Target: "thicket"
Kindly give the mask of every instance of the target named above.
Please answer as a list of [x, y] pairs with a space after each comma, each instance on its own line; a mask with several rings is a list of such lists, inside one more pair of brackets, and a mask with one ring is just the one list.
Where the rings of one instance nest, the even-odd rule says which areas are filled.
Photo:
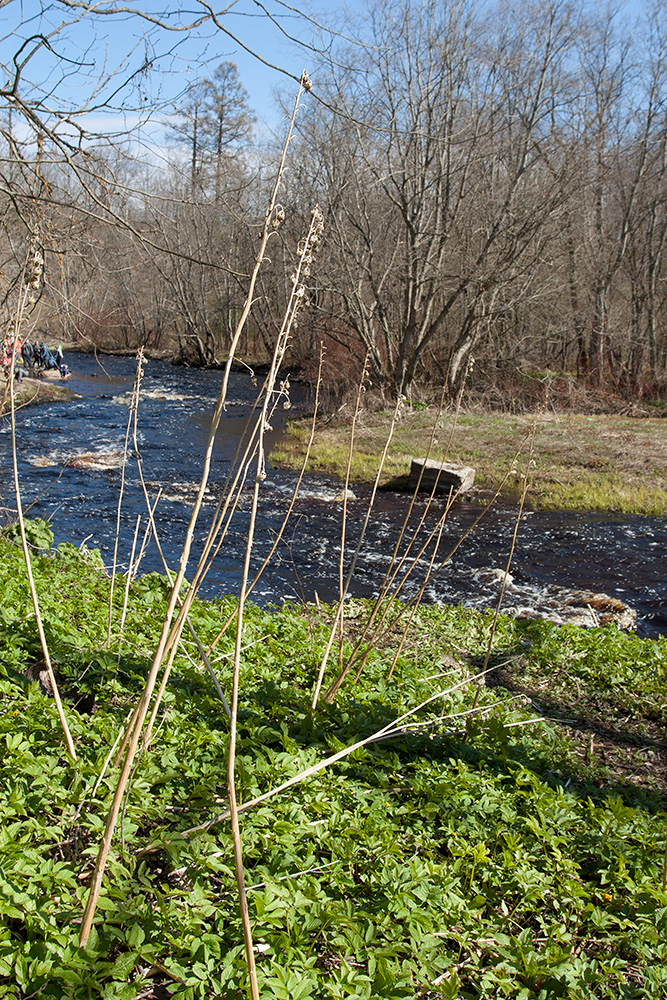
[[[536, 713], [501, 688], [482, 689], [483, 714], [465, 726], [476, 686], [469, 682], [484, 659], [491, 616], [447, 607], [421, 609], [390, 684], [386, 680], [395, 642], [373, 653], [358, 684], [312, 713], [309, 696], [334, 609], [290, 606], [278, 609], [246, 608], [238, 764], [239, 802], [249, 801], [317, 762], [370, 735], [443, 688], [447, 693], [384, 737], [244, 814], [243, 836], [261, 996], [282, 998], [359, 997], [662, 997], [667, 986], [667, 896], [661, 884], [666, 818], [658, 795], [613, 782], [599, 761], [582, 762], [556, 727], [536, 722]], [[168, 592], [166, 579], [151, 573], [131, 584], [121, 652], [102, 643], [110, 583], [97, 552], [64, 545], [33, 557], [42, 613], [77, 752], [76, 763], [66, 756], [51, 696], [40, 681], [42, 664], [21, 549], [5, 537], [0, 542], [0, 665], [2, 764], [0, 994], [9, 997], [244, 997], [242, 933], [235, 899], [231, 836], [225, 820], [197, 836], [178, 833], [208, 823], [224, 805], [229, 722], [192, 641], [184, 641], [153, 740], [134, 767], [93, 932], [85, 949], [78, 949], [78, 931], [87, 883], [115, 778], [108, 756], [145, 680]], [[496, 633], [493, 664], [519, 657], [541, 677], [564, 670], [608, 705], [609, 714], [650, 711], [667, 720], [667, 645], [603, 629], [591, 631], [504, 619]], [[224, 600], [194, 603], [191, 616], [202, 642], [212, 641], [235, 602]], [[234, 642], [233, 629], [218, 647], [216, 667], [225, 686]], [[346, 644], [368, 607], [355, 601], [346, 620]], [[113, 608], [116, 628], [124, 609], [120, 593]]]
[[[605, 10], [582, 2], [482, 4], [467, 0], [442, 5], [428, 0], [373, 4], [366, 17], [339, 25], [340, 34], [323, 31], [321, 54], [307, 53], [314, 91], [301, 108], [281, 195], [285, 223], [264, 266], [240, 348], [247, 360], [268, 358], [290, 288], [285, 280], [312, 204], [318, 200], [326, 219], [320, 266], [306, 285], [311, 308], [290, 340], [290, 363], [315, 380], [319, 342], [326, 343], [325, 381], [342, 389], [357, 378], [367, 354], [374, 382], [388, 393], [418, 394], [420, 386], [446, 383], [453, 398], [466, 378], [491, 406], [533, 395], [530, 374], [540, 374], [572, 396], [580, 387], [651, 399], [664, 397], [667, 342], [665, 279], [667, 34], [664, 0]], [[16, 24], [17, 43], [0, 48], [8, 82], [0, 88], [3, 234], [0, 243], [7, 286], [2, 299], [10, 311], [30, 243], [42, 250], [46, 284], [33, 317], [34, 332], [114, 350], [144, 347], [200, 365], [225, 360], [243, 303], [280, 142], [252, 136], [253, 114], [236, 67], [227, 61], [202, 70], [168, 106], [150, 88], [150, 66], [130, 66], [99, 82], [85, 63], [64, 66], [57, 43], [74, 50], [83, 24], [103, 48], [104, 23], [121, 16], [140, 41], [137, 52], [158, 51], [177, 14], [128, 15], [110, 3], [101, 16], [94, 4], [80, 4], [75, 18], [62, 3], [62, 22], [40, 37], [33, 22]], [[97, 106], [163, 122], [158, 154], [147, 156], [131, 133], [98, 134], [64, 84], [44, 85], [63, 76], [96, 94]]]

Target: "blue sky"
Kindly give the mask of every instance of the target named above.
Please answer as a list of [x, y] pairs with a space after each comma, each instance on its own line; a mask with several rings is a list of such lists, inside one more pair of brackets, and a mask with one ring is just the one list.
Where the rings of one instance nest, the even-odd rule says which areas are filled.
[[[279, 0], [232, 0], [226, 6], [220, 1], [220, 24], [243, 44], [209, 23], [190, 32], [178, 31], [179, 25], [196, 20], [203, 10], [198, 0], [136, 0], [121, 6], [145, 13], [161, 9], [173, 30], [164, 30], [134, 14], [106, 14], [119, 6], [112, 0], [96, 0], [97, 18], [85, 17], [73, 23], [73, 16], [56, 0], [13, 0], [0, 10], [0, 61], [8, 77], [13, 70], [13, 58], [20, 44], [37, 32], [49, 35], [52, 51], [42, 48], [25, 68], [26, 95], [39, 98], [54, 109], [86, 108], [86, 115], [80, 119], [92, 132], [121, 131], [142, 121], [143, 139], [160, 142], [164, 122], [173, 111], [170, 105], [190, 82], [202, 77], [222, 60], [234, 61], [258, 119], [257, 135], [281, 129], [284, 117], [273, 98], [277, 89], [295, 94], [296, 86], [289, 77], [298, 78], [305, 67], [310, 73], [317, 58], [309, 47], [318, 47], [327, 36], [318, 29], [318, 23], [334, 29], [363, 14], [367, 0], [310, 0], [295, 7]], [[648, 0], [621, 0], [620, 5], [631, 25], [633, 12], [646, 6]], [[134, 75], [133, 85], [116, 93], [118, 82]], [[150, 74], [140, 71], [147, 58], [153, 64]], [[151, 126], [148, 119], [152, 114], [158, 121]], [[478, 0], [478, 6], [485, 6], [488, 0]], [[298, 46], [289, 36], [302, 40]]]
[[[165, 31], [135, 15], [102, 13], [115, 5], [109, 0], [100, 0], [100, 16], [75, 20], [57, 1], [13, 0], [0, 11], [0, 59], [7, 78], [13, 71], [13, 58], [19, 46], [37, 32], [50, 37], [51, 51], [43, 47], [24, 67], [24, 95], [41, 97], [50, 107], [86, 107], [86, 124], [91, 130], [120, 129], [123, 109], [129, 125], [138, 121], [137, 107], [158, 108], [159, 117], [169, 113], [169, 103], [191, 82], [204, 76], [222, 60], [235, 62], [257, 117], [259, 131], [279, 127], [283, 117], [273, 97], [276, 88], [297, 89], [287, 74], [298, 79], [304, 67], [311, 72], [315, 57], [310, 48], [320, 46], [322, 35], [317, 25], [340, 23], [343, 5], [333, 0], [313, 0], [312, 6], [302, 5], [298, 10], [276, 0], [234, 0], [220, 18], [220, 24], [243, 44], [237, 44], [232, 37], [209, 23], [187, 33], [178, 30], [179, 23], [193, 22], [203, 11], [196, 0], [190, 0], [189, 5], [172, 0], [158, 4], [141, 0], [131, 6], [146, 13], [161, 7], [173, 29]], [[134, 86], [114, 95], [118, 82], [135, 73]], [[360, 13], [364, 0], [353, 0], [344, 7]], [[149, 74], [140, 71], [147, 58], [154, 66]], [[113, 116], [103, 107], [106, 102], [120, 110]], [[289, 36], [302, 40], [303, 47], [291, 40]]]

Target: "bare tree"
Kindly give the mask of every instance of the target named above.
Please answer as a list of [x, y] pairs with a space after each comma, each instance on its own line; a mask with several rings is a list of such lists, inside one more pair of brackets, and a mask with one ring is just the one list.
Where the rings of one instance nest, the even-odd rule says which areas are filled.
[[207, 94], [207, 82], [199, 80], [190, 85], [175, 106], [177, 120], [171, 127], [170, 134], [173, 139], [189, 148], [190, 172], [190, 195], [194, 199], [197, 191], [199, 178], [201, 174], [203, 153], [202, 148], [202, 133], [203, 125], [202, 120], [206, 112]]
[[223, 184], [223, 170], [226, 158], [230, 157], [249, 141], [255, 118], [249, 107], [247, 93], [240, 82], [236, 66], [230, 62], [222, 62], [216, 68], [210, 80], [207, 81], [207, 117], [205, 121], [205, 135], [213, 162], [215, 185], [215, 204], [220, 202]]
[[559, 2], [524, 7], [510, 17], [484, 22], [466, 0], [445, 6], [406, 0], [399, 9], [383, 4], [371, 14], [373, 42], [358, 73], [339, 76], [327, 103], [343, 111], [343, 116], [314, 111], [303, 145], [319, 149], [317, 182], [327, 195], [333, 282], [326, 290], [368, 351], [377, 375], [392, 383], [396, 392], [409, 392], [428, 350], [444, 351], [451, 392], [455, 392], [474, 347], [487, 328], [501, 289], [520, 281], [542, 251], [544, 225], [565, 195], [562, 163], [545, 170], [543, 149], [553, 117], [554, 92], [575, 36], [567, 7]]
[[194, 199], [198, 187], [201, 194], [204, 190], [204, 169], [209, 168], [213, 175], [216, 204], [220, 202], [223, 186], [223, 174], [231, 159], [238, 160], [251, 138], [255, 117], [249, 108], [248, 94], [241, 84], [236, 66], [230, 62], [221, 62], [210, 77], [204, 78], [190, 85], [176, 105], [177, 120], [170, 133], [176, 140], [189, 148], [190, 158], [191, 194]]
[[657, 379], [665, 366], [667, 341], [664, 331], [667, 296], [664, 265], [667, 240], [667, 22], [665, 4], [658, 2], [650, 13], [641, 42], [648, 57], [640, 83], [641, 100], [635, 116], [636, 122], [634, 140], [624, 172], [635, 178], [637, 191], [629, 215], [628, 245], [623, 264], [630, 286], [630, 341], [624, 361], [624, 373], [635, 388], [647, 368], [651, 379]]
[[[126, 170], [124, 164], [144, 158], [139, 136], [170, 109], [159, 88], [160, 74], [172, 71], [182, 41], [207, 34], [230, 38], [226, 17], [229, 7], [218, 9], [197, 0], [193, 10], [132, 8], [112, 2], [101, 5], [83, 0], [52, 0], [27, 13], [20, 4], [7, 9], [13, 13], [11, 34], [0, 40], [0, 112], [0, 202], [9, 237], [3, 250], [10, 293], [18, 284], [28, 241], [39, 239], [47, 253], [47, 294], [35, 307], [54, 315], [53, 295], [80, 282], [77, 273], [97, 261], [94, 243], [100, 226], [107, 227], [106, 246], [114, 233], [126, 255], [128, 238], [135, 246], [135, 259], [147, 259], [149, 273], [157, 257], [186, 256], [194, 245], [193, 266], [202, 266], [219, 276], [237, 273], [225, 239], [202, 249], [200, 241], [166, 239], [170, 226], [155, 225], [157, 212], [150, 217], [144, 212], [145, 192], [159, 186], [157, 163], [139, 181], [139, 170]], [[223, 63], [204, 87], [188, 89], [179, 129], [188, 133], [190, 201], [205, 157], [211, 167], [218, 206], [226, 190], [239, 187], [238, 157], [230, 155], [249, 134], [253, 118], [233, 64]], [[122, 20], [129, 46], [116, 66], [98, 61], [107, 24], [113, 19]], [[107, 283], [107, 293], [114, 287], [122, 299], [111, 307], [144, 327], [135, 311], [127, 310], [129, 283], [122, 281], [122, 254], [107, 253], [106, 276], [115, 258], [121, 266], [117, 281]], [[68, 298], [67, 308], [56, 310], [71, 330], [74, 311]], [[81, 317], [86, 317], [86, 303], [81, 301]], [[94, 325], [94, 316], [87, 315], [87, 326]], [[77, 231], [82, 241], [75, 245]]]

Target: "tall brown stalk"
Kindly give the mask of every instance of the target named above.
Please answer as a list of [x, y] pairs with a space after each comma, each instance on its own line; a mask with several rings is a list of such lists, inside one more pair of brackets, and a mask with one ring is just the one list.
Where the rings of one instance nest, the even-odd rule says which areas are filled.
[[[313, 415], [311, 422], [311, 430], [299, 472], [287, 510], [269, 551], [246, 590], [246, 600], [255, 587], [273, 556], [283, 536], [288, 523], [290, 519], [307, 466], [315, 434], [316, 422], [319, 409], [319, 402], [322, 380], [322, 373], [324, 350], [324, 346], [321, 342]], [[225, 623], [208, 646], [205, 654], [209, 655], [229, 628], [236, 615], [236, 610], [230, 614]]]
[[[411, 626], [420, 604], [423, 594], [430, 579], [434, 563], [439, 547], [446, 520], [442, 518], [440, 524], [440, 528], [434, 546], [425, 579], [421, 587], [413, 604], [409, 617], [403, 628], [402, 634], [386, 679], [388, 683], [391, 679], [409, 632]], [[363, 662], [356, 673], [355, 680], [355, 684], [359, 677], [363, 666]]]
[[[355, 407], [350, 433], [346, 471], [343, 490], [343, 503], [341, 523], [341, 535], [339, 559], [339, 607], [342, 608], [345, 597], [344, 568], [349, 491], [349, 487], [354, 449], [357, 424], [368, 371], [369, 357], [368, 352], [365, 358], [359, 383]], [[339, 669], [342, 669], [344, 634], [344, 625], [343, 614], [339, 615]], [[313, 697], [313, 707], [315, 707], [326, 663], [326, 655], [321, 664], [316, 690]]]
[[[523, 477], [522, 489], [519, 506], [516, 517], [512, 539], [500, 590], [489, 635], [483, 669], [486, 670], [489, 662], [501, 607], [507, 585], [511, 565], [516, 545], [516, 541], [523, 514], [524, 507], [530, 481], [530, 472], [533, 462], [533, 455], [534, 437], [536, 429], [536, 424], [534, 421], [531, 430], [529, 453]], [[482, 687], [477, 687], [472, 706], [476, 707]]]
[[[167, 646], [168, 657], [154, 702], [153, 707], [144, 735], [144, 743], [148, 743], [175, 659], [178, 639], [192, 601], [208, 572], [229, 530], [253, 462], [259, 453], [263, 439], [263, 427], [268, 424], [269, 416], [273, 414], [277, 402], [274, 401], [271, 406], [258, 417], [251, 433], [238, 469], [233, 479], [227, 498], [222, 500], [219, 504], [191, 582], [173, 627]], [[261, 393], [266, 392], [269, 381], [268, 375]], [[280, 397], [283, 392], [282, 388], [276, 395]]]
[[[133, 441], [138, 471], [149, 519], [149, 529], [154, 539], [169, 585], [173, 587], [173, 576], [165, 558], [154, 517], [156, 508], [161, 494], [161, 489], [153, 505], [151, 505], [147, 487], [143, 473], [141, 457], [138, 445], [136, 414], [135, 410], [135, 420], [133, 428]], [[228, 702], [206, 652], [193, 626], [189, 616], [186, 616], [185, 622], [213, 681], [214, 686], [228, 717], [230, 713]], [[124, 747], [120, 752], [117, 761], [122, 754]]]
[[63, 731], [68, 752], [72, 759], [76, 760], [76, 749], [68, 726], [50, 656], [41, 616], [38, 597], [32, 570], [32, 565], [25, 527], [18, 470], [16, 437], [14, 379], [14, 369], [16, 357], [16, 343], [21, 327], [26, 304], [31, 287], [30, 268], [35, 266], [29, 258], [25, 270], [24, 287], [20, 295], [14, 320], [14, 334], [11, 359], [8, 373], [10, 402], [13, 475], [18, 521], [32, 602], [45, 665], [59, 718]]
[[120, 662], [122, 641], [128, 605], [130, 587], [133, 576], [134, 564], [134, 559], [137, 541], [141, 520], [140, 514], [137, 518], [126, 576], [121, 617], [119, 628], [118, 645], [118, 662]]
[[121, 480], [117, 507], [116, 526], [109, 597], [108, 625], [107, 634], [107, 647], [111, 646], [111, 637], [114, 589], [115, 583], [120, 532], [120, 526], [121, 512], [124, 493], [129, 438], [134, 413], [138, 407], [141, 378], [143, 374], [143, 347], [137, 352], [137, 364], [134, 383], [131, 395], [121, 466]]
[[[480, 680], [484, 676], [484, 671], [473, 676], [464, 678], [457, 683], [432, 695], [371, 735], [308, 767], [279, 785], [237, 807], [237, 813], [249, 810], [286, 790], [296, 784], [327, 768], [362, 747], [391, 735], [403, 734], [400, 724], [433, 702]], [[231, 818], [231, 809], [228, 809], [202, 824], [179, 832], [178, 836], [189, 838], [208, 831], [213, 826]], [[441, 723], [451, 718], [459, 718], [486, 711], [486, 706], [478, 708], [457, 712], [447, 716], [441, 716], [431, 724]]]
[[191, 515], [161, 634], [143, 692], [139, 701], [135, 715], [127, 728], [131, 731], [123, 764], [109, 811], [93, 874], [80, 932], [80, 946], [84, 946], [88, 940], [100, 893], [107, 859], [124, 794], [148, 709], [168, 643], [174, 649], [193, 599], [188, 591], [173, 631], [172, 622], [189, 559], [196, 525], [203, 502], [210, 472], [214, 444], [227, 397], [228, 385], [234, 357], [253, 302], [255, 287], [270, 236], [282, 215], [282, 209], [278, 212], [278, 194], [301, 95], [305, 86], [311, 86], [305, 73], [304, 78], [297, 94], [274, 186], [266, 212], [262, 235], [256, 261], [250, 280], [246, 299], [233, 336], [218, 398], [211, 423], [199, 487]]
[[[435, 497], [437, 486], [436, 480], [413, 533], [399, 560], [398, 556], [421, 485], [426, 466], [424, 462], [418, 477], [383, 580], [369, 616], [364, 624], [351, 652], [345, 675], [361, 660], [353, 680], [357, 682], [373, 645], [373, 638], [366, 642], [368, 636], [379, 612], [383, 607], [379, 627], [374, 628], [373, 637], [379, 633], [394, 601], [427, 546], [422, 546], [421, 550], [406, 573], [391, 601], [386, 604], [386, 599], [397, 577], [416, 543]], [[446, 398], [448, 379], [446, 375], [437, 411], [433, 424], [425, 458], [428, 462], [436, 443], [436, 434]], [[458, 419], [467, 377], [470, 368], [469, 364], [457, 396], [454, 414], [447, 442], [442, 454], [441, 461], [446, 460]], [[458, 494], [450, 490], [449, 498], [441, 520], [440, 535], [444, 526], [444, 520]], [[427, 578], [431, 572], [436, 549], [430, 563]], [[418, 605], [415, 603], [411, 616], [412, 621]], [[365, 642], [367, 646], [362, 654], [361, 650]], [[338, 676], [342, 684], [342, 669]], [[336, 681], [336, 690], [341, 685]], [[419, 593], [424, 593], [425, 585]]]
[[[390, 603], [383, 613], [380, 623], [376, 628], [369, 642], [357, 674], [358, 676], [371, 649], [390, 633], [400, 618], [414, 605], [415, 601], [419, 601], [425, 589], [451, 560], [469, 535], [477, 526], [496, 501], [510, 473], [508, 471], [499, 485], [490, 501], [474, 521], [466, 530], [447, 554], [427, 576], [416, 597], [400, 605], [397, 613], [386, 626], [384, 624], [391, 606], [397, 604], [400, 592], [415, 564], [425, 551], [435, 535], [440, 529], [443, 522], [447, 515], [447, 509], [425, 540], [412, 565], [407, 571], [400, 584], [390, 599]], [[334, 680], [325, 694], [325, 700], [329, 702], [333, 701], [348, 672], [347, 668], [345, 672]]]
[[235, 778], [238, 709], [244, 610], [259, 499], [260, 487], [266, 476], [264, 439], [268, 424], [268, 414], [279, 369], [283, 359], [296, 314], [303, 299], [302, 271], [308, 268], [314, 247], [319, 241], [322, 231], [322, 216], [317, 208], [312, 215], [308, 236], [300, 248], [300, 258], [292, 279], [292, 289], [286, 313], [275, 348], [260, 419], [256, 468], [238, 608], [233, 669], [227, 787], [229, 799], [230, 818], [234, 847], [235, 871], [246, 949], [246, 957], [253, 1000], [259, 1000], [252, 935], [247, 904]]
[[[355, 572], [360, 552], [368, 526], [384, 466], [399, 414], [403, 404], [403, 399], [399, 396], [394, 411], [368, 503], [366, 513], [352, 558], [328, 641], [324, 652], [314, 690], [312, 702], [312, 710], [316, 708], [327, 663], [336, 632], [342, 622], [344, 610], [344, 602], [349, 592], [350, 585]], [[338, 673], [341, 680], [347, 674], [348, 666]]]

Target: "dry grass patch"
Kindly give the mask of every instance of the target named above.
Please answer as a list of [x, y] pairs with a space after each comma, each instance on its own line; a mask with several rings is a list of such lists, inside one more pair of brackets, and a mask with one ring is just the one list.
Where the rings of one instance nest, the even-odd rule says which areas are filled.
[[[532, 472], [528, 500], [534, 506], [561, 509], [583, 509], [664, 516], [667, 512], [667, 420], [656, 418], [636, 418], [605, 415], [586, 416], [573, 414], [532, 416], [463, 414], [455, 422], [453, 416], [438, 416], [429, 408], [421, 411], [408, 411], [396, 429], [382, 478], [383, 486], [408, 473], [411, 456], [425, 456], [437, 420], [433, 457], [469, 464], [476, 468], [476, 487], [481, 490], [494, 489], [519, 456], [505, 492], [510, 496], [518, 489], [533, 426], [535, 430]], [[351, 477], [358, 482], [371, 481], [376, 473], [390, 420], [388, 412], [364, 413], [356, 434]], [[308, 469], [343, 476], [347, 461], [350, 431], [347, 425], [329, 423], [318, 428]], [[295, 421], [271, 457], [275, 465], [300, 466], [308, 433], [306, 421]]]

